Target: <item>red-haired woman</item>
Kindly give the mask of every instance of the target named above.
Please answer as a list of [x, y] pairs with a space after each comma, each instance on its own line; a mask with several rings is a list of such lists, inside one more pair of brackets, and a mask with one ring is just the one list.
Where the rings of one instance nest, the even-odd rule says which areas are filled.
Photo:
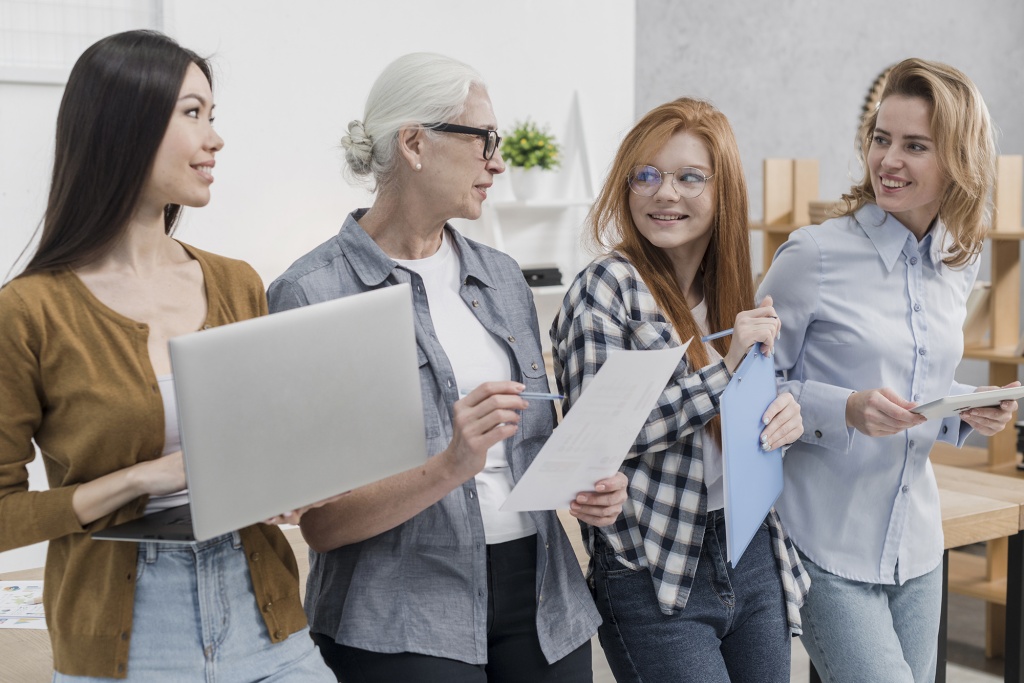
[[[568, 411], [610, 353], [618, 349], [653, 349], [676, 346], [695, 336], [734, 326], [731, 339], [692, 343], [621, 468], [629, 479], [628, 497], [614, 526], [583, 529], [592, 558], [591, 585], [604, 620], [598, 635], [618, 681], [789, 681], [791, 634], [800, 632], [799, 609], [808, 585], [801, 563], [772, 510], [735, 569], [726, 565], [719, 410], [719, 397], [750, 346], [761, 342], [769, 354], [781, 326], [769, 299], [755, 309], [749, 255], [746, 188], [736, 142], [727, 118], [707, 102], [684, 98], [660, 106], [643, 117], [623, 140], [590, 218], [593, 238], [607, 251], [576, 276], [552, 328], [556, 375]], [[792, 442], [803, 432], [799, 408], [790, 394], [782, 393], [765, 412], [762, 442], [767, 451]]]

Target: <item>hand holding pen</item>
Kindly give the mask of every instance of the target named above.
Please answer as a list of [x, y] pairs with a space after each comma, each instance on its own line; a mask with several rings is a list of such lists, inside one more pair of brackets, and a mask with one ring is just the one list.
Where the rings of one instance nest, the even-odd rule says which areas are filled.
[[766, 296], [757, 309], [740, 312], [736, 317], [732, 333], [732, 340], [728, 351], [724, 359], [731, 373], [737, 368], [751, 346], [756, 343], [762, 343], [762, 352], [769, 357], [773, 355], [774, 342], [778, 337], [781, 331], [781, 325], [770, 296]]

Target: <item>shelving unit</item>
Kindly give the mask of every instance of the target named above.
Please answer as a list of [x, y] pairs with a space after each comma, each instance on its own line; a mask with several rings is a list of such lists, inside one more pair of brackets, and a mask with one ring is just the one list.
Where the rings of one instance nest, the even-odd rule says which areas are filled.
[[761, 274], [766, 273], [778, 248], [786, 241], [791, 232], [810, 223], [809, 202], [818, 198], [819, 167], [817, 159], [765, 159], [763, 169], [763, 207], [764, 215], [762, 223], [752, 223], [750, 229], [764, 232], [763, 260]]
[[[991, 228], [987, 234], [988, 250], [991, 255], [991, 326], [988, 347], [965, 347], [964, 358], [989, 362], [988, 384], [999, 387], [1017, 379], [1024, 358], [1014, 354], [1019, 339], [1021, 264], [1020, 246], [1024, 239], [1023, 216], [1024, 156], [1001, 156], [998, 160], [998, 171]], [[818, 164], [814, 159], [769, 159], [764, 162], [764, 221], [750, 226], [765, 234], [763, 267], [766, 272], [775, 252], [792, 231], [810, 222], [806, 203], [818, 197]], [[954, 551], [950, 552], [949, 591], [985, 600], [986, 604], [986, 655], [991, 657], [1003, 654], [1005, 621], [1007, 542], [1005, 538], [987, 543], [985, 557]], [[954, 448], [945, 444], [936, 444], [930, 456], [933, 462], [1024, 478], [1024, 472], [1017, 470], [1016, 432], [1011, 426], [989, 439], [986, 447]]]

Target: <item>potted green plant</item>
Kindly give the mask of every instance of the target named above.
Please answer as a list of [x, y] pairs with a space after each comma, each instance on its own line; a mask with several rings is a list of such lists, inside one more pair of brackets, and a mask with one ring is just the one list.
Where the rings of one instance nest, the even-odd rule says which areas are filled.
[[560, 148], [554, 136], [545, 129], [528, 119], [514, 124], [514, 128], [504, 134], [500, 152], [509, 168], [513, 191], [518, 199], [524, 201], [536, 197], [544, 182], [544, 172], [557, 168], [560, 162]]

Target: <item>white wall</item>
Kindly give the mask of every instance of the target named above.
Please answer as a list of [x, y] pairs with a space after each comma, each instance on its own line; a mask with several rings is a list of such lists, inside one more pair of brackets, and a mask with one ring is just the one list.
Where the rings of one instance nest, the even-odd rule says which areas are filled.
[[[336, 233], [346, 212], [368, 203], [367, 193], [348, 187], [341, 177], [340, 139], [349, 120], [362, 117], [363, 102], [373, 80], [388, 62], [407, 52], [423, 50], [445, 53], [475, 66], [487, 81], [500, 128], [528, 115], [558, 131], [565, 126], [573, 90], [579, 91], [593, 178], [599, 183], [618, 143], [633, 121], [635, 3], [621, 0], [552, 3], [535, 0], [505, 0], [483, 3], [460, 0], [379, 0], [372, 2], [285, 2], [278, 0], [176, 0], [166, 3], [166, 31], [186, 46], [214, 59], [218, 128], [227, 144], [218, 157], [212, 203], [204, 210], [187, 210], [178, 236], [197, 246], [250, 261], [268, 284], [299, 256]], [[42, 215], [52, 153], [52, 139], [61, 87], [0, 84], [0, 276], [8, 271]], [[30, 553], [0, 554], [0, 572], [42, 563], [38, 548]], [[34, 488], [46, 484], [37, 460], [30, 479]]]

